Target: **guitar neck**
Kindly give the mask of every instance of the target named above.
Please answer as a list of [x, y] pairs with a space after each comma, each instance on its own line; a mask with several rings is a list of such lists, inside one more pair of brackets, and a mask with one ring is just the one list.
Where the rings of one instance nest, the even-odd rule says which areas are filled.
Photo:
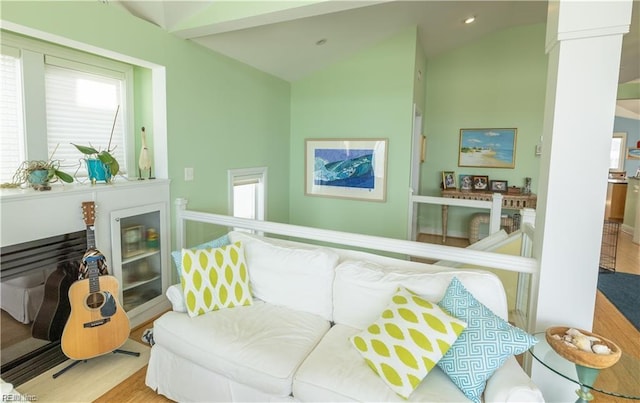
[[88, 270], [89, 288], [90, 293], [100, 292], [99, 271], [97, 261], [101, 259], [101, 256], [87, 256], [86, 261], [87, 266]]
[[95, 234], [95, 229], [93, 225], [88, 225], [86, 228], [87, 245], [87, 249], [96, 249]]

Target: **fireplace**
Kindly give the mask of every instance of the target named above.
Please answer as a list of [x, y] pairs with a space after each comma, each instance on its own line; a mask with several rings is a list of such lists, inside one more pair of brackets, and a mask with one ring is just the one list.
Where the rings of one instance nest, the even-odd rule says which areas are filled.
[[1, 377], [4, 381], [19, 385], [67, 359], [60, 349], [60, 337], [70, 309], [67, 293], [69, 285], [77, 278], [77, 267], [87, 247], [87, 236], [84, 230], [69, 233], [2, 247], [0, 254], [0, 275], [2, 319], [2, 336], [0, 340], [2, 351]]

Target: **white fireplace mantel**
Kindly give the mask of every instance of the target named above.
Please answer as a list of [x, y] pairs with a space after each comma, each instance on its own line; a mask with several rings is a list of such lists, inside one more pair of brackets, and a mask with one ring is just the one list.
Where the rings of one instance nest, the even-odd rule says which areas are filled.
[[109, 215], [111, 211], [152, 203], [169, 202], [169, 179], [143, 180], [128, 180], [119, 178], [112, 184], [99, 183], [94, 185], [77, 183], [60, 185], [55, 183], [50, 191], [37, 191], [31, 188], [21, 189], [1, 189], [0, 194], [1, 207], [0, 212], [1, 229], [0, 246], [6, 246], [86, 229], [82, 208], [82, 202], [91, 201], [95, 202], [95, 227], [96, 245], [105, 256], [111, 251]]

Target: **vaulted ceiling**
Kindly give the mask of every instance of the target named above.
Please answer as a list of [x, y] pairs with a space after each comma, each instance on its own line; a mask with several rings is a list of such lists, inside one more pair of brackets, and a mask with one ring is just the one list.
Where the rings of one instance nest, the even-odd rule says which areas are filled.
[[[131, 13], [158, 26], [179, 37], [192, 40], [208, 48], [289, 81], [294, 81], [334, 63], [395, 33], [408, 26], [418, 26], [420, 41], [428, 59], [486, 34], [513, 26], [546, 22], [547, 2], [518, 0], [506, 1], [432, 1], [365, 0], [341, 1], [313, 0], [279, 1], [223, 1], [111, 0], [108, 4], [123, 7]], [[640, 0], [634, 0], [631, 31], [624, 36], [619, 82], [624, 83], [640, 79]], [[635, 110], [636, 115], [640, 114], [640, 100], [626, 106]], [[472, 15], [477, 19], [471, 24], [464, 24], [463, 20]]]

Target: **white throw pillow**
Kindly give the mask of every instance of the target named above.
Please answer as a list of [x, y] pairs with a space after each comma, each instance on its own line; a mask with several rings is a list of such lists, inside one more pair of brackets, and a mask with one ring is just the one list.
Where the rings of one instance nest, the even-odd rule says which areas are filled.
[[449, 270], [445, 271], [437, 267], [429, 268], [428, 266], [423, 270], [385, 266], [370, 262], [349, 260], [341, 263], [336, 269], [334, 285], [334, 322], [361, 329], [365, 328], [376, 319], [398, 287], [402, 286], [411, 290], [429, 300], [434, 301], [440, 301], [454, 276], [458, 277], [476, 297], [498, 315], [506, 319], [507, 313], [506, 294], [499, 278], [493, 273], [476, 270]]
[[245, 249], [245, 256], [249, 273], [252, 295], [266, 302], [316, 314], [328, 320], [332, 320], [333, 303], [332, 298], [332, 290], [334, 275], [334, 271], [338, 261], [338, 254], [328, 248], [310, 245], [302, 245], [234, 231], [229, 234], [231, 241], [236, 242], [241, 241]]

